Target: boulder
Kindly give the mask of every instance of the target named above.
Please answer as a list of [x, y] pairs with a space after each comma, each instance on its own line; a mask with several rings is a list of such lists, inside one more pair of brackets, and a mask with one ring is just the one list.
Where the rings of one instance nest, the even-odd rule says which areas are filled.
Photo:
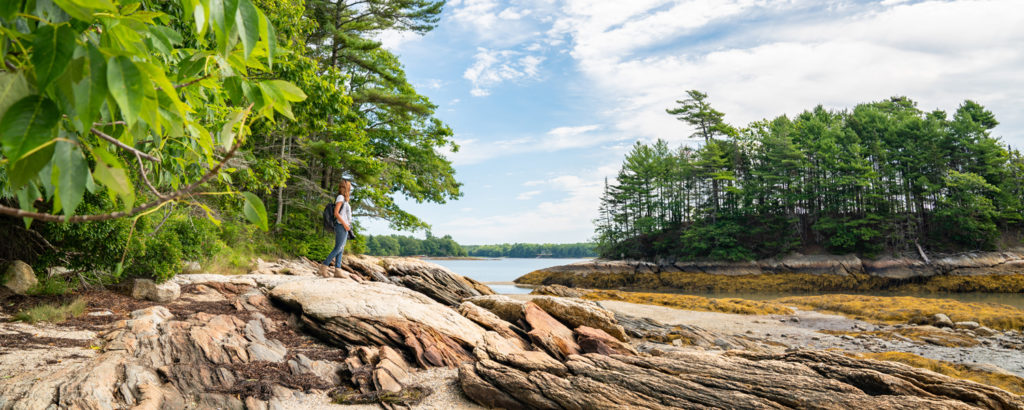
[[546, 296], [539, 296], [530, 301], [535, 304], [554, 317], [573, 328], [581, 326], [586, 326], [600, 329], [622, 341], [628, 341], [629, 339], [622, 326], [617, 324], [614, 314], [591, 301], [581, 299]]
[[637, 351], [632, 346], [617, 339], [602, 330], [584, 326], [580, 326], [573, 330], [577, 336], [577, 342], [584, 353], [596, 353], [608, 355], [612, 354], [637, 355]]
[[487, 296], [478, 296], [465, 299], [465, 300], [488, 310], [497, 315], [501, 319], [511, 323], [517, 323], [523, 319], [523, 307], [525, 302], [501, 295], [489, 295]]
[[16, 260], [7, 266], [6, 271], [0, 281], [1, 284], [16, 294], [25, 295], [27, 291], [38, 283], [38, 281], [31, 266], [20, 260]]
[[523, 309], [524, 316], [531, 329], [528, 334], [534, 344], [542, 348], [554, 357], [560, 360], [566, 360], [569, 356], [581, 353], [580, 347], [575, 341], [571, 330], [548, 314], [537, 305], [532, 302], [527, 302]]
[[555, 284], [553, 285], [546, 285], [540, 286], [532, 290], [529, 294], [536, 295], [544, 295], [562, 297], [581, 298], [584, 293], [576, 289], [567, 287], [562, 285]]
[[388, 277], [396, 283], [422, 293], [441, 303], [451, 306], [457, 306], [464, 298], [482, 295], [480, 291], [476, 290], [476, 286], [487, 287], [481, 284], [474, 285], [466, 279], [439, 265], [412, 258], [382, 258], [379, 263], [383, 266], [388, 273]]
[[177, 299], [180, 295], [181, 289], [177, 282], [173, 281], [167, 281], [157, 285], [153, 280], [147, 279], [135, 279], [132, 291], [132, 296], [137, 299], [143, 299], [161, 303], [166, 303]]
[[974, 330], [980, 327], [980, 323], [973, 321], [962, 321], [954, 323], [955, 328], [959, 329], [963, 329]]
[[470, 302], [466, 301], [459, 306], [459, 313], [488, 330], [496, 332], [503, 337], [509, 339], [524, 349], [529, 347], [529, 343], [527, 339], [526, 332], [508, 322], [503, 320], [493, 313]]
[[663, 357], [589, 354], [570, 356], [563, 366], [549, 371], [489, 354], [487, 349], [480, 347], [478, 362], [460, 366], [459, 378], [464, 391], [470, 399], [487, 406], [509, 408], [579, 409], [584, 408], [874, 408], [882, 409], [909, 408], [969, 409], [973, 406], [988, 408], [1020, 408], [1024, 403], [1021, 397], [994, 387], [948, 377], [926, 370], [897, 363], [854, 359], [837, 352], [821, 351], [801, 351], [785, 354], [726, 354], [694, 351], [667, 353]]
[[333, 278], [329, 279], [309, 279], [281, 284], [271, 290], [270, 296], [301, 315], [300, 320], [313, 333], [328, 342], [343, 347], [354, 345], [389, 346], [406, 352], [422, 366], [454, 366], [470, 357], [469, 350], [480, 341], [485, 330], [480, 326], [447, 307], [422, 294], [400, 286], [378, 282], [359, 283], [351, 280]]
[[978, 335], [984, 337], [990, 337], [999, 334], [999, 332], [985, 326], [981, 326], [972, 330]]
[[950, 318], [945, 314], [941, 313], [937, 313], [929, 317], [930, 324], [936, 327], [943, 327], [950, 328], [954, 327], [954, 324]]

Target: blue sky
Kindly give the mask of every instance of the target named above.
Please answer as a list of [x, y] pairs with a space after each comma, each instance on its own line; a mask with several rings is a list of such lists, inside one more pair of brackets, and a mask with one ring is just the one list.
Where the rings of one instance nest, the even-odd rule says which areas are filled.
[[[670, 140], [673, 144], [694, 143], [686, 138], [693, 131], [663, 112], [690, 89], [704, 90], [729, 123], [740, 126], [759, 119], [797, 113], [818, 104], [837, 109], [898, 95], [910, 96], [923, 109], [953, 110], [965, 99], [973, 99], [993, 110], [1001, 124], [994, 133], [1017, 147], [1024, 145], [1024, 0], [967, 1], [711, 0], [449, 0], [437, 29], [424, 36], [381, 32], [382, 43], [402, 57], [410, 81], [439, 107], [436, 115], [452, 127], [461, 151], [449, 155], [464, 186], [462, 198], [442, 205], [401, 202], [405, 207], [431, 224], [434, 235], [449, 234], [462, 244], [517, 242], [573, 242], [590, 240], [604, 178], [613, 179], [627, 150], [635, 141]], [[385, 222], [362, 221], [368, 233], [391, 233]]]

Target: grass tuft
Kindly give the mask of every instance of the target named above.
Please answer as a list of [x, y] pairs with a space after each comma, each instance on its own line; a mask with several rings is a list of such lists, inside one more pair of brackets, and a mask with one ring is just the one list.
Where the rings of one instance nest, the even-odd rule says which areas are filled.
[[876, 296], [835, 294], [831, 295], [786, 297], [774, 300], [778, 303], [795, 306], [799, 308], [843, 315], [860, 320], [885, 323], [904, 323], [920, 317], [925, 317], [940, 313], [946, 314], [953, 322], [966, 321], [974, 321], [991, 328], [1005, 330], [1024, 328], [1024, 310], [1012, 306], [994, 303], [964, 302], [948, 299], [924, 298], [901, 296], [886, 297]]
[[56, 324], [61, 323], [70, 318], [79, 316], [83, 314], [87, 306], [86, 302], [83, 298], [79, 298], [70, 303], [58, 306], [51, 304], [45, 304], [22, 311], [14, 315], [13, 320], [30, 323], [47, 322]]
[[868, 359], [897, 362], [924, 369], [956, 378], [973, 381], [1002, 389], [1017, 394], [1024, 394], [1024, 378], [1008, 374], [985, 371], [958, 364], [925, 358], [911, 353], [901, 352], [880, 352], [878, 353], [862, 353], [851, 355], [854, 357]]
[[657, 305], [687, 310], [715, 312], [754, 315], [781, 314], [793, 314], [792, 310], [784, 306], [771, 302], [755, 301], [733, 298], [708, 298], [699, 296], [657, 293], [629, 292], [610, 290], [584, 290], [584, 299], [595, 300], [608, 300], [621, 301], [640, 304]]

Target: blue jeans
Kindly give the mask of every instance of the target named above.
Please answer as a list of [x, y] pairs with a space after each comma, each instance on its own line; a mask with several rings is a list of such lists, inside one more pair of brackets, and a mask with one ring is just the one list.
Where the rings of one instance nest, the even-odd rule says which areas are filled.
[[348, 235], [343, 225], [339, 223], [335, 223], [334, 229], [335, 233], [335, 245], [333, 249], [322, 264], [330, 267], [331, 260], [336, 258], [335, 267], [341, 268], [342, 263], [343, 249], [346, 243]]

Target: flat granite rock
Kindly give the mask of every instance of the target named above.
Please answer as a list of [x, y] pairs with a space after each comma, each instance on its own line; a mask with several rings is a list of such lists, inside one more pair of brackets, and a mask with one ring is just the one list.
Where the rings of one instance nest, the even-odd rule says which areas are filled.
[[330, 278], [298, 281], [281, 284], [270, 291], [270, 296], [302, 314], [303, 323], [324, 340], [341, 346], [360, 345], [389, 346], [405, 350], [415, 357], [421, 366], [453, 366], [470, 357], [469, 350], [481, 340], [485, 330], [453, 309], [449, 308], [418, 292], [396, 285], [378, 282], [357, 282], [345, 279]]

